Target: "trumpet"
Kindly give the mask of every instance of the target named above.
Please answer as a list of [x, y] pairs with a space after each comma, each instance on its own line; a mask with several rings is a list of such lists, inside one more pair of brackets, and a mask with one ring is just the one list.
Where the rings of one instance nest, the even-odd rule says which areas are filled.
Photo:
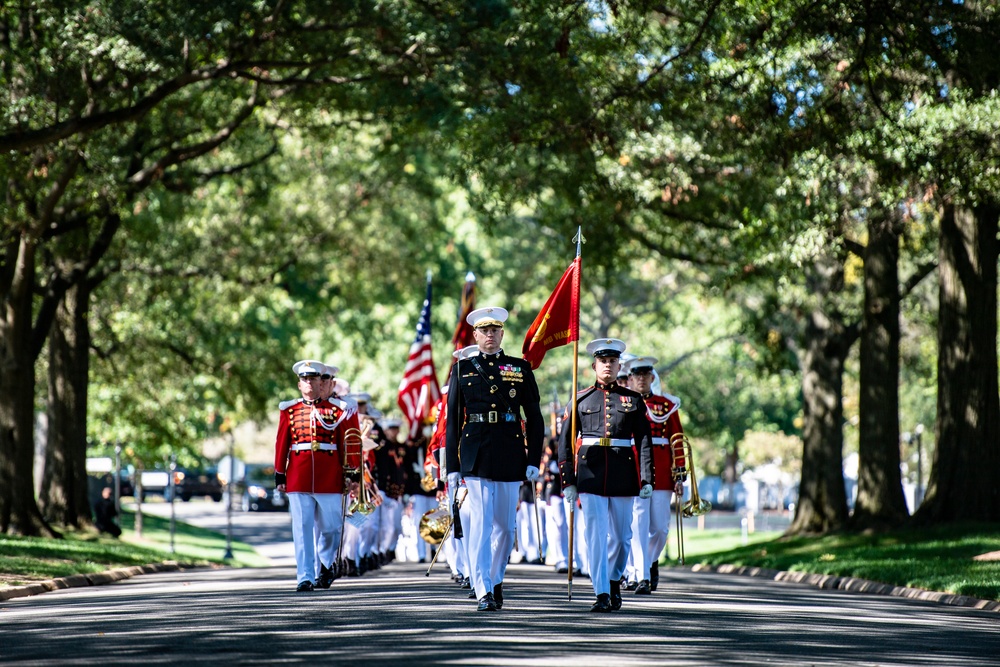
[[677, 540], [679, 563], [684, 565], [683, 523], [682, 517], [689, 518], [706, 514], [713, 508], [710, 502], [701, 498], [698, 490], [696, 474], [694, 470], [692, 450], [690, 442], [685, 434], [679, 433], [672, 436], [670, 440], [674, 464], [672, 474], [674, 481], [681, 481], [690, 473], [691, 497], [687, 502], [682, 503], [680, 498], [676, 499]]

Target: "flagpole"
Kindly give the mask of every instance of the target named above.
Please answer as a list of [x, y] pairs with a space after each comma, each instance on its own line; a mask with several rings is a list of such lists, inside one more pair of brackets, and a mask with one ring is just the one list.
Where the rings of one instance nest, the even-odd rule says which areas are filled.
[[[573, 344], [572, 388], [571, 392], [570, 413], [571, 417], [569, 439], [570, 466], [572, 466], [574, 481], [576, 477], [576, 430], [578, 378], [578, 361], [579, 335]], [[574, 563], [574, 540], [576, 507], [575, 502], [570, 504], [569, 539], [568, 557], [569, 564], [567, 576], [568, 596], [568, 601], [572, 602], [572, 594]], [[582, 227], [578, 227], [578, 233], [574, 239], [577, 243], [576, 254], [578, 260], [581, 256], [581, 245], [584, 240], [582, 233]], [[577, 275], [577, 289], [581, 278], [582, 266]], [[577, 292], [577, 304], [579, 304], [579, 293]]]

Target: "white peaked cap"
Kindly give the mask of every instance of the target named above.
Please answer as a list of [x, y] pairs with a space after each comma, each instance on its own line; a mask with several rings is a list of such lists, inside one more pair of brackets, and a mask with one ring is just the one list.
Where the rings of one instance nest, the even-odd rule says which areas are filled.
[[620, 357], [626, 348], [626, 344], [622, 340], [611, 338], [601, 338], [591, 341], [586, 347], [587, 353], [597, 357], [602, 357], [609, 356]]
[[466, 319], [468, 324], [475, 328], [486, 326], [495, 326], [502, 327], [509, 314], [506, 309], [499, 307], [486, 307], [474, 310], [470, 312]]

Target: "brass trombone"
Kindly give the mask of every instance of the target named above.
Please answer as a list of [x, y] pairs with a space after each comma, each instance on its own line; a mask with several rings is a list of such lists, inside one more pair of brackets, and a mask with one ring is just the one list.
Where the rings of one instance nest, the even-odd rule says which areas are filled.
[[362, 429], [349, 429], [345, 435], [345, 446], [349, 445], [358, 449], [359, 459], [360, 464], [358, 468], [345, 469], [345, 474], [360, 474], [357, 494], [348, 507], [346, 514], [351, 515], [358, 513], [366, 516], [374, 512], [378, 503], [373, 500], [373, 495], [369, 489], [369, 484], [374, 485], [374, 481], [367, 467], [364, 463], [364, 455], [368, 451], [377, 447], [376, 443], [368, 438], [375, 424], [375, 420], [365, 415], [361, 415]]
[[682, 481], [690, 473], [691, 499], [682, 503], [680, 498], [675, 499], [677, 531], [677, 540], [679, 563], [683, 566], [685, 558], [683, 539], [683, 525], [682, 518], [687, 518], [704, 515], [711, 511], [712, 507], [710, 502], [701, 498], [698, 490], [696, 474], [694, 468], [692, 450], [690, 442], [686, 435], [682, 433], [671, 436], [670, 443], [674, 464], [672, 474], [674, 481]]

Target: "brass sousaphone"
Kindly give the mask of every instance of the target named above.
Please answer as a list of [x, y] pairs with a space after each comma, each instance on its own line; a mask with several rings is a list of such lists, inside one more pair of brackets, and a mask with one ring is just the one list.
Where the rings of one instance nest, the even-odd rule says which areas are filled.
[[428, 511], [424, 513], [419, 522], [418, 531], [420, 536], [427, 542], [432, 545], [439, 545], [444, 539], [451, 525], [451, 516], [446, 501], [442, 501], [437, 508]]

